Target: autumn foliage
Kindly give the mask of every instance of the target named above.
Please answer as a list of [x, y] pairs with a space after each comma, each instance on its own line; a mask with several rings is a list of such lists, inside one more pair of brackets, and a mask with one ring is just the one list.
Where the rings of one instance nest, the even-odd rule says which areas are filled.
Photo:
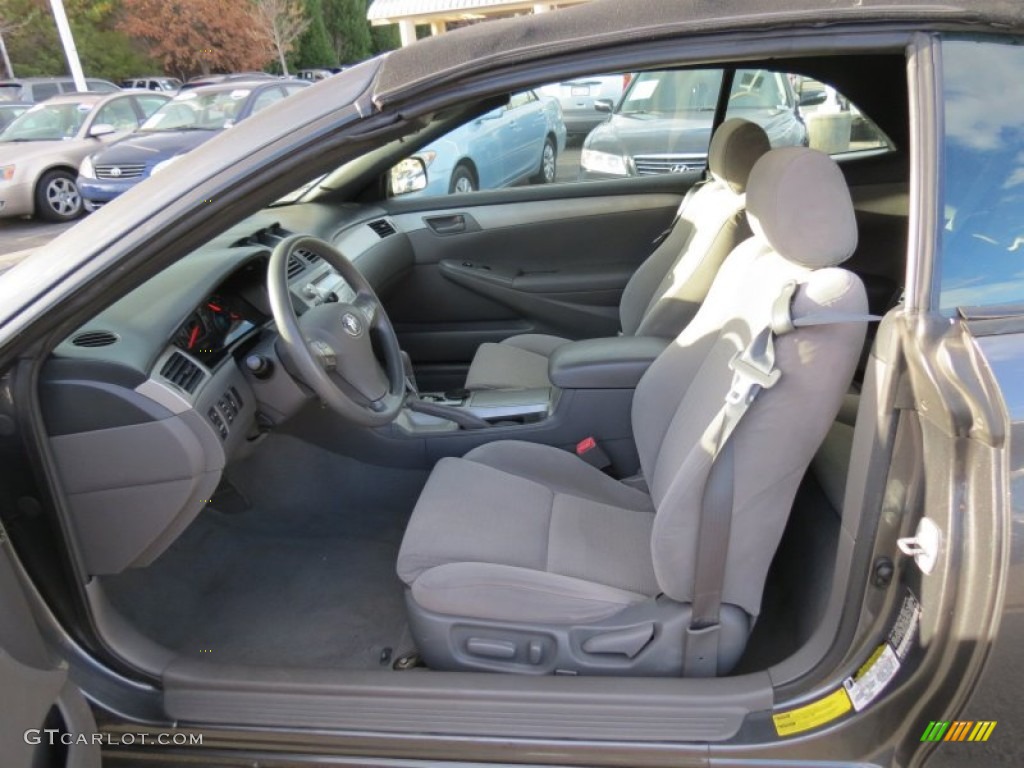
[[275, 58], [275, 47], [264, 26], [255, 17], [252, 3], [247, 0], [123, 0], [123, 15], [118, 27], [125, 33], [145, 43], [152, 58], [162, 62], [166, 71], [185, 73], [258, 70]]

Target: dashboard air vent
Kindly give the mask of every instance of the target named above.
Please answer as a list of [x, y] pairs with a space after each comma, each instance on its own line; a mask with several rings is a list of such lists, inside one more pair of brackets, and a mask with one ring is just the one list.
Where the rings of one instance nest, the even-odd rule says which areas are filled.
[[293, 254], [288, 260], [287, 271], [287, 278], [290, 280], [301, 274], [305, 269], [305, 264]]
[[368, 223], [368, 226], [375, 231], [378, 235], [382, 239], [391, 235], [395, 234], [396, 230], [394, 226], [386, 219], [380, 219]]
[[170, 355], [160, 371], [161, 376], [190, 394], [194, 393], [204, 374], [203, 370], [195, 363], [179, 352], [175, 351]]
[[71, 340], [72, 344], [81, 347], [91, 348], [108, 346], [115, 343], [120, 339], [117, 335], [111, 332], [103, 330], [85, 331], [75, 335]]
[[312, 265], [320, 261], [321, 256], [311, 251], [303, 249], [298, 249], [295, 253], [308, 263]]

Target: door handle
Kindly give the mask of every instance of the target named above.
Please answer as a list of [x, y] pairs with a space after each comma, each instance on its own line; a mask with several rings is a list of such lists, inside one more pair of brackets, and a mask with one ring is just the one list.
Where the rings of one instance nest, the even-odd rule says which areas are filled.
[[453, 214], [455, 215], [428, 217], [423, 220], [431, 230], [438, 234], [444, 235], [462, 233], [467, 231], [466, 217], [462, 214]]

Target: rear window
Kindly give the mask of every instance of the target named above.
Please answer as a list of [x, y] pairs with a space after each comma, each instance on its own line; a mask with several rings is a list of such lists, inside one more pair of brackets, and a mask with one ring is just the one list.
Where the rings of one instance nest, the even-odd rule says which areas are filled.
[[22, 87], [18, 84], [0, 84], [0, 99], [11, 101], [19, 101]]
[[34, 101], [42, 101], [60, 93], [60, 87], [55, 83], [35, 83], [32, 88]]

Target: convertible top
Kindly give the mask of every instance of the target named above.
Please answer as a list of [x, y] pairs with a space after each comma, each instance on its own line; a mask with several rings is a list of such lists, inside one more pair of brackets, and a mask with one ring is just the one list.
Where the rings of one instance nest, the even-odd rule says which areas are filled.
[[527, 58], [535, 59], [634, 40], [654, 40], [681, 35], [790, 26], [876, 22], [921, 22], [927, 24], [961, 23], [998, 26], [1001, 32], [1024, 31], [1024, 5], [1018, 0], [971, 0], [958, 4], [902, 2], [898, 0], [772, 0], [770, 9], [752, 9], [750, 0], [594, 0], [594, 2], [544, 14], [491, 21], [423, 40], [386, 56], [376, 83], [374, 99], [380, 107], [400, 100], [411, 92]]

